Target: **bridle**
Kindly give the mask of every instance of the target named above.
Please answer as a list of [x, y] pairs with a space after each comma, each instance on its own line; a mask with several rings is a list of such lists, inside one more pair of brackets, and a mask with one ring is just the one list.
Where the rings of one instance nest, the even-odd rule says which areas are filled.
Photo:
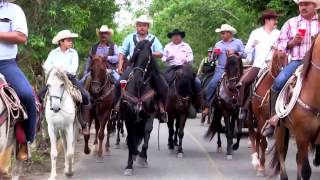
[[[60, 96], [50, 95], [49, 93], [49, 97], [48, 95], [50, 102], [50, 110], [54, 110], [52, 104], [52, 100], [54, 99], [58, 99], [60, 101], [60, 105], [62, 103], [63, 97], [65, 93], [65, 86], [63, 86], [63, 90]], [[58, 112], [62, 109], [59, 107], [57, 111]], [[50, 88], [49, 86], [48, 89]], [[50, 89], [49, 92], [50, 94]]]
[[174, 86], [175, 94], [179, 103], [182, 104], [186, 103], [190, 100], [190, 96], [184, 97], [179, 94], [177, 90], [176, 83], [176, 79], [175, 79], [173, 84]]

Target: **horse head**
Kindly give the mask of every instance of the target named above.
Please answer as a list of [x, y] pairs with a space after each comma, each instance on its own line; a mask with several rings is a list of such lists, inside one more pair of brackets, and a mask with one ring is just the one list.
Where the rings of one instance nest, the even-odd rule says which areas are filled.
[[65, 83], [68, 78], [64, 71], [58, 68], [53, 68], [49, 73], [46, 85], [48, 89], [48, 96], [50, 103], [50, 109], [55, 112], [59, 112], [61, 110], [61, 106], [62, 102], [65, 92]]
[[287, 54], [283, 51], [276, 49], [274, 49], [273, 52], [273, 57], [272, 55], [271, 63], [269, 68], [271, 72], [272, 76], [276, 77], [280, 72], [282, 68], [282, 67], [286, 66], [286, 65], [288, 62], [288, 58]]
[[98, 97], [100, 93], [106, 84], [108, 79], [107, 80], [108, 76], [106, 71], [107, 67], [107, 63], [105, 59], [103, 57], [99, 56], [95, 56], [93, 57], [92, 58], [92, 62], [90, 66], [91, 76], [90, 86], [89, 90], [91, 94], [95, 97]]
[[175, 79], [174, 83], [175, 93], [177, 97], [178, 103], [181, 107], [187, 107], [189, 106], [191, 97], [194, 91], [193, 83], [195, 78], [191, 67], [192, 66], [186, 65], [176, 71]]
[[228, 56], [226, 65], [225, 66], [226, 82], [227, 87], [229, 90], [234, 91], [236, 88], [236, 86], [240, 79], [243, 73], [243, 66], [242, 61], [240, 56], [234, 55], [230, 55], [232, 56]]

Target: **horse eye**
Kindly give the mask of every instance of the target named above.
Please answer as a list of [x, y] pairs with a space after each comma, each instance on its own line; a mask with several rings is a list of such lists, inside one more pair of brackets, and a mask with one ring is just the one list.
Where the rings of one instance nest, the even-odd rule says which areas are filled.
[[49, 88], [51, 87], [51, 84], [49, 84], [45, 85]]
[[64, 84], [61, 84], [60, 87], [64, 87]]

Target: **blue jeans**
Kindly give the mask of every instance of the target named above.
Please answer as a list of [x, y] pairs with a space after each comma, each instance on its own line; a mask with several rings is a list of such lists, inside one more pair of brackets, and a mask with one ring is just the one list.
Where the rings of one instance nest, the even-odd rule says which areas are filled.
[[279, 74], [276, 78], [272, 86], [272, 90], [278, 92], [280, 92], [288, 80], [294, 73], [299, 66], [303, 63], [302, 60], [293, 60], [285, 67], [284, 68]]
[[212, 102], [214, 95], [215, 92], [218, 84], [220, 81], [224, 72], [224, 69], [222, 68], [217, 67], [215, 70], [213, 77], [209, 83], [207, 87], [206, 98], [206, 105], [208, 105], [209, 106]]
[[36, 125], [36, 106], [34, 97], [32, 87], [28, 81], [24, 74], [17, 65], [15, 59], [11, 59], [9, 60], [0, 60], [0, 73], [4, 75], [8, 84], [14, 89], [21, 101], [25, 107], [27, 112], [28, 118], [27, 120], [23, 122], [24, 129], [26, 134], [26, 140], [32, 143], [34, 140]]

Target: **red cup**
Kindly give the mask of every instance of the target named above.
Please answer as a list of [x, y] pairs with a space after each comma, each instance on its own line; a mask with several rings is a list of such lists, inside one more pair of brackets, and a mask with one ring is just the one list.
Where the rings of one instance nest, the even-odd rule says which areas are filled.
[[127, 82], [127, 80], [120, 80], [120, 84], [122, 89], [126, 88]]
[[214, 48], [214, 54], [216, 55], [220, 55], [221, 53], [221, 49], [219, 48]]
[[299, 28], [298, 31], [298, 32], [303, 38], [305, 36], [306, 30], [306, 29]]

